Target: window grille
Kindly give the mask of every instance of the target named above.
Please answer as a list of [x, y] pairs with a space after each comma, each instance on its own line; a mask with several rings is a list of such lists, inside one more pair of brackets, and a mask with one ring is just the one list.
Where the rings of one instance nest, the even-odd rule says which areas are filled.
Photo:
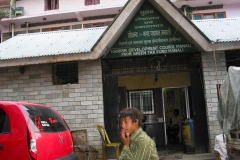
[[201, 67], [201, 60], [200, 53], [187, 53], [185, 54], [172, 54], [156, 56], [146, 56], [138, 57], [122, 58], [102, 59], [102, 66], [103, 74], [114, 74], [119, 75], [123, 74], [140, 73], [151, 73], [164, 71], [182, 71]]
[[47, 28], [43, 28], [42, 31], [43, 32], [55, 31], [64, 30], [69, 30], [70, 28], [70, 26], [64, 26], [62, 27], [57, 27]]
[[128, 103], [129, 101], [129, 107], [135, 107], [139, 109], [145, 114], [154, 114], [154, 108], [153, 91], [151, 90], [143, 90], [141, 91], [129, 91], [129, 98]]
[[103, 22], [95, 23], [83, 24], [83, 28], [90, 28], [99, 27], [108, 26], [112, 23], [109, 21], [107, 22]]
[[56, 63], [52, 65], [53, 77], [53, 84], [56, 85], [69, 84], [67, 83], [73, 84], [78, 83], [78, 63], [76, 62], [70, 62], [66, 63]]
[[195, 14], [193, 15], [194, 19], [195, 20], [210, 19], [215, 19], [226, 18], [226, 13], [224, 12], [220, 12], [218, 13], [201, 13]]

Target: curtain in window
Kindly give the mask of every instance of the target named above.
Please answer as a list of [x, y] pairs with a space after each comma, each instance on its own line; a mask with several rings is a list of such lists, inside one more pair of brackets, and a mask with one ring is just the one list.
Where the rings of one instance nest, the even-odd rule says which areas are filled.
[[85, 0], [85, 5], [91, 5], [96, 4], [100, 4], [100, 0]]
[[100, 0], [94, 0], [94, 4], [100, 4]]
[[59, 0], [45, 0], [45, 10], [59, 9], [58, 8], [58, 7], [59, 3], [58, 5]]
[[85, 5], [92, 5], [92, 0], [85, 0]]
[[50, 10], [51, 8], [50, 9], [51, 3], [51, 1], [49, 0], [45, 0], [45, 10]]
[[52, 0], [52, 9], [58, 9], [58, 0]]

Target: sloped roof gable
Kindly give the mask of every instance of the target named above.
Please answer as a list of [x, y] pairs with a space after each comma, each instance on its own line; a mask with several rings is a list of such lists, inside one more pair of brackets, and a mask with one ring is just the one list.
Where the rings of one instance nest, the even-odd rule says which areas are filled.
[[135, 56], [157, 55], [162, 54], [182, 53], [187, 52], [196, 52], [199, 50], [181, 34], [176, 27], [170, 24], [166, 18], [159, 13], [149, 1], [145, 1], [130, 23], [128, 25], [116, 42], [109, 51], [104, 58], [113, 58]]
[[[129, 0], [116, 17], [110, 26], [108, 27], [66, 31], [58, 31], [50, 33], [39, 33], [16, 36], [9, 40], [0, 44], [0, 67], [14, 66], [36, 64], [61, 62], [65, 61], [93, 60], [104, 57], [117, 41], [139, 10], [145, 1], [149, 1], [154, 6], [158, 12], [168, 20], [171, 25], [175, 27], [180, 34], [181, 34], [200, 51], [205, 52], [213, 51], [213, 49], [218, 50], [223, 50], [240, 49], [240, 42], [238, 38], [239, 31], [235, 35], [235, 41], [225, 38], [223, 37], [233, 28], [226, 26], [224, 30], [224, 34], [220, 35], [220, 30], [215, 30], [214, 27], [210, 27], [212, 32], [208, 32], [209, 28], [203, 26], [204, 22], [191, 21], [185, 16], [168, 0]], [[219, 27], [218, 24], [214, 24], [215, 28]], [[214, 42], [215, 48], [211, 47]], [[234, 22], [239, 23], [238, 19]], [[219, 31], [216, 37], [216, 31]], [[238, 31], [240, 30], [235, 27]]]

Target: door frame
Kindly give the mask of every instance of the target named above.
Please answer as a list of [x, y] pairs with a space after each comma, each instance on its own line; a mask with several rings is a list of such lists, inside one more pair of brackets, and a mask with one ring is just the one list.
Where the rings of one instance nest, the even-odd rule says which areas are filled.
[[[166, 147], [168, 143], [167, 144], [168, 139], [167, 141], [167, 135], [166, 131], [167, 127], [166, 120], [166, 109], [164, 95], [164, 90], [166, 89], [170, 89], [183, 88], [185, 90], [185, 94], [186, 110], [187, 114], [186, 112], [186, 118], [190, 118], [190, 111], [189, 100], [188, 91], [188, 87], [186, 86], [176, 86], [174, 87], [166, 87], [162, 88], [162, 96], [163, 110], [164, 126], [165, 139], [165, 143]], [[181, 128], [180, 129], [181, 131]]]

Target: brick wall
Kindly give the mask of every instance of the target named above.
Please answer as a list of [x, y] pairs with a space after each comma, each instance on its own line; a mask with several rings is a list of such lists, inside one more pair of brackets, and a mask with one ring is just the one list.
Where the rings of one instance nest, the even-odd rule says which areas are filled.
[[[209, 134], [210, 152], [215, 152], [214, 148], [215, 142], [215, 136], [222, 133], [219, 123], [217, 119], [218, 102], [216, 73], [215, 68], [214, 54], [211, 52], [206, 52], [201, 54], [202, 60], [203, 73], [204, 89], [205, 100], [207, 109], [208, 133]], [[218, 73], [218, 84], [222, 84], [227, 74], [225, 55], [224, 51], [219, 51], [215, 53], [216, 57], [216, 61]]]
[[101, 153], [102, 144], [100, 136], [96, 128], [96, 124], [103, 124], [103, 104], [102, 81], [101, 64], [99, 60], [94, 61], [83, 61], [79, 62], [79, 84], [56, 85], [52, 85], [52, 81], [51, 64], [27, 66], [25, 66], [25, 70], [24, 74], [20, 74], [19, 67], [0, 68], [1, 77], [0, 75], [0, 100], [6, 100], [21, 101], [44, 104], [45, 105], [51, 106], [57, 110], [63, 115], [71, 130], [78, 130], [87, 129], [88, 141], [90, 145], [91, 145]]

